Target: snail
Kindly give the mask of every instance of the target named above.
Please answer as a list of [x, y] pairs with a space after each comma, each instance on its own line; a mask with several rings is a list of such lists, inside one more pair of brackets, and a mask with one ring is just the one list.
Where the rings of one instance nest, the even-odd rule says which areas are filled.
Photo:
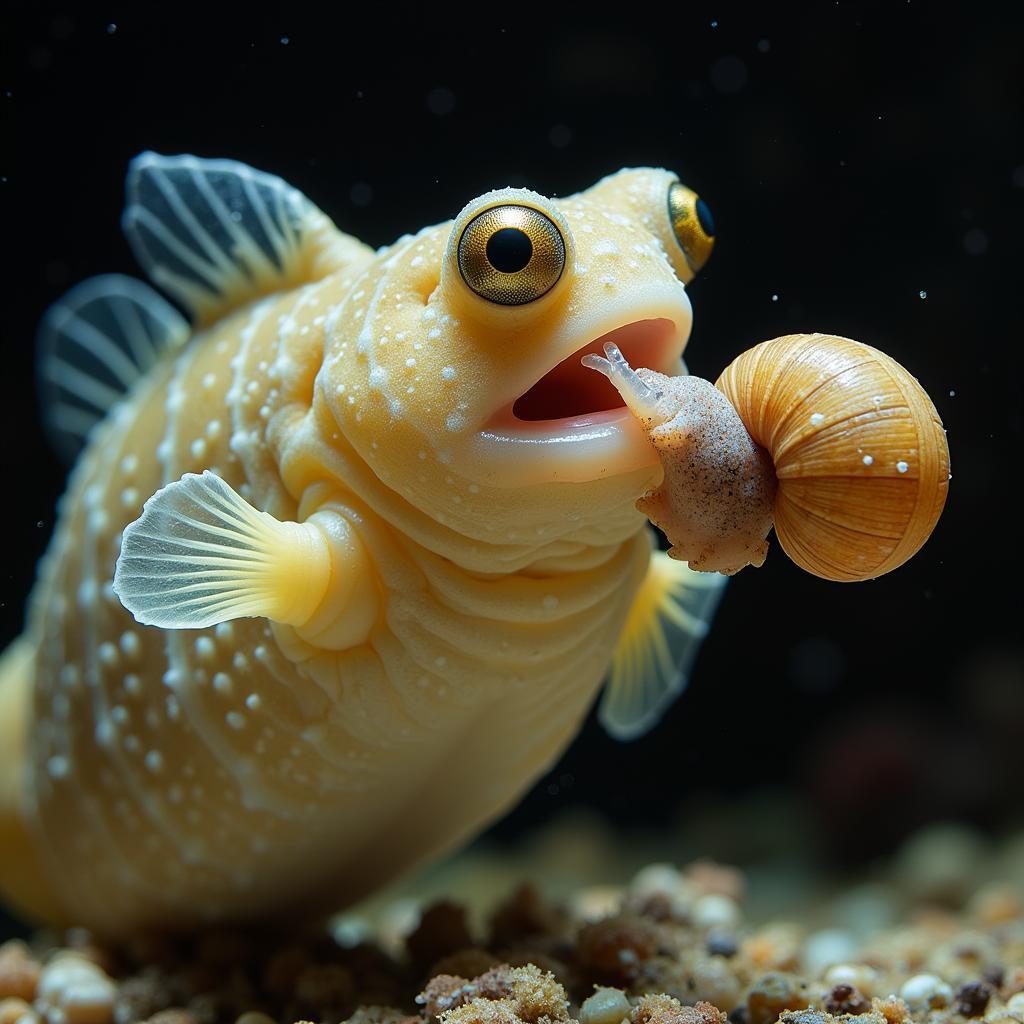
[[877, 577], [902, 565], [919, 550], [933, 530], [944, 507], [950, 477], [948, 448], [941, 420], [927, 393], [907, 370], [880, 350], [847, 338], [817, 333], [788, 335], [756, 345], [733, 361], [714, 384], [693, 376], [670, 377], [642, 367], [634, 371], [613, 343], [605, 345], [605, 358], [590, 352], [581, 362], [609, 377], [647, 434], [665, 470], [661, 484], [638, 500], [637, 507], [669, 537], [672, 557], [688, 561], [692, 569], [730, 574], [763, 563], [772, 525], [784, 551], [800, 568], [830, 581], [859, 581]]

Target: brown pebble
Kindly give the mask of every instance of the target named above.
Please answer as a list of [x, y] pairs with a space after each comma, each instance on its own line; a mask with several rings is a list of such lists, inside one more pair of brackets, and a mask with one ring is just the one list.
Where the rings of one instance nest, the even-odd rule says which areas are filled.
[[26, 945], [19, 940], [11, 940], [0, 946], [0, 999], [11, 998], [21, 999], [30, 1002], [34, 999], [39, 978], [43, 967], [30, 953]]
[[585, 973], [594, 977], [597, 981], [614, 985], [617, 981], [627, 983], [636, 977], [641, 963], [654, 954], [657, 948], [657, 941], [652, 926], [641, 918], [624, 914], [584, 926], [579, 932], [577, 939], [577, 963]]
[[557, 936], [566, 932], [567, 920], [564, 911], [543, 899], [535, 885], [527, 883], [517, 888], [494, 912], [490, 921], [490, 947], [511, 945], [539, 936]]
[[955, 1010], [966, 1017], [977, 1017], [983, 1015], [987, 1007], [992, 994], [992, 989], [983, 982], [975, 982], [962, 985], [955, 993]]
[[499, 964], [501, 960], [486, 950], [476, 947], [463, 948], [442, 958], [433, 965], [428, 972], [431, 978], [440, 975], [459, 976], [465, 979], [476, 977], [482, 974]]
[[473, 940], [468, 927], [465, 908], [451, 901], [441, 900], [424, 909], [418, 926], [406, 937], [406, 948], [412, 961], [418, 965], [425, 966], [459, 950], [472, 946]]
[[806, 984], [784, 973], [772, 972], [761, 977], [750, 990], [747, 997], [748, 1017], [750, 1024], [773, 1024], [783, 1012], [801, 1009], [807, 1006]]
[[824, 1009], [831, 1014], [838, 1015], [848, 1014], [853, 1015], [861, 1015], [871, 1010], [871, 1004], [854, 986], [847, 984], [838, 984], [833, 986], [824, 1003]]
[[276, 995], [287, 995], [293, 989], [298, 977], [310, 960], [306, 950], [296, 947], [285, 947], [272, 955], [265, 965], [262, 975], [262, 984], [266, 991]]

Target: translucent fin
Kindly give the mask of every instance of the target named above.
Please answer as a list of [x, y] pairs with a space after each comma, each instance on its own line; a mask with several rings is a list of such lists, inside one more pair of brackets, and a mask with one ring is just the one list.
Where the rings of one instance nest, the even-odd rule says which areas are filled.
[[295, 286], [309, 279], [310, 262], [315, 257], [314, 235], [321, 243], [323, 230], [337, 234], [328, 218], [299, 192], [281, 179], [232, 160], [206, 160], [187, 155], [165, 156], [146, 151], [131, 161], [127, 181], [127, 203], [122, 224], [131, 247], [150, 279], [195, 313], [199, 322], [207, 323], [245, 301], [273, 291]]
[[70, 461], [79, 453], [90, 430], [129, 389], [160, 359], [164, 351], [179, 346], [189, 337], [189, 327], [180, 314], [146, 284], [123, 275], [103, 275], [81, 282], [48, 309], [37, 334], [38, 380], [44, 421], [56, 450]]
[[656, 724], [665, 710], [685, 687], [690, 667], [709, 626], [727, 579], [716, 573], [702, 573], [691, 570], [685, 562], [672, 559], [664, 552], [652, 552], [647, 575], [634, 602], [612, 662], [611, 673], [599, 707], [599, 719], [610, 735], [623, 741], [637, 738]]
[[120, 601], [140, 623], [168, 628], [200, 628], [238, 617], [261, 616], [297, 626], [308, 622], [325, 594], [330, 577], [330, 554], [322, 533], [312, 524], [284, 523], [246, 503], [226, 482], [208, 470], [201, 475], [189, 474], [158, 491], [145, 502], [142, 516], [125, 529], [113, 584]]

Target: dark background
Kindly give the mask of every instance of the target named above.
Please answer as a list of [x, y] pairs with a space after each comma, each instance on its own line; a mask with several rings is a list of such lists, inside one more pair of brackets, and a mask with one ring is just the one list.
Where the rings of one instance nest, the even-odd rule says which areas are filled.
[[3, 642], [16, 635], [38, 557], [47, 542], [65, 472], [43, 441], [33, 393], [32, 336], [40, 313], [71, 284], [102, 271], [136, 272], [118, 225], [126, 163], [140, 149], [233, 157], [279, 174], [304, 191], [343, 228], [375, 246], [453, 215], [474, 195], [508, 183], [566, 195], [625, 165], [668, 166], [707, 200], [718, 223], [717, 251], [690, 289], [696, 323], [687, 356], [691, 371], [713, 378], [734, 355], [757, 341], [793, 331], [831, 331], [879, 346], [906, 365], [930, 392], [948, 429], [954, 475], [947, 509], [931, 540], [910, 564], [879, 580], [857, 585], [828, 584], [799, 572], [775, 545], [763, 570], [748, 570], [731, 583], [688, 690], [655, 732], [630, 746], [612, 742], [592, 719], [560, 764], [494, 833], [507, 839], [576, 803], [601, 809], [622, 829], [668, 823], [685, 802], [737, 803], [765, 784], [783, 787], [811, 817], [814, 842], [833, 864], [854, 866], [888, 852], [920, 824], [957, 818], [995, 835], [1024, 819], [1024, 644], [1021, 637], [1021, 240], [1024, 223], [1022, 16], [966, 4], [946, 15], [918, 2], [871, 5], [819, 3], [743, 15], [734, 5], [625, 6], [620, 20], [488, 8], [463, 17], [404, 12], [390, 5], [329, 18], [282, 6], [273, 16], [242, 8], [230, 15], [171, 5], [13, 5], [3, 35], [3, 234], [8, 262], [1, 324], [6, 388], [0, 407], [4, 481]]

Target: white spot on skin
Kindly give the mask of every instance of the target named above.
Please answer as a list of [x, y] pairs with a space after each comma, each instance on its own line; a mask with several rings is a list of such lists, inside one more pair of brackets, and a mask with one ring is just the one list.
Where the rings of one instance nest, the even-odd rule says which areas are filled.
[[869, 466], [873, 464], [873, 457], [870, 455], [864, 455], [862, 461], [865, 466]]
[[453, 412], [448, 415], [446, 419], [446, 429], [452, 432], [455, 432], [463, 428], [465, 424], [465, 418], [461, 413]]
[[99, 660], [105, 665], [112, 666], [117, 663], [119, 656], [117, 648], [111, 642], [104, 642], [99, 647], [98, 652]]
[[203, 660], [209, 660], [214, 656], [216, 648], [213, 639], [207, 636], [197, 638], [195, 644], [196, 655]]
[[121, 650], [128, 657], [137, 657], [141, 651], [141, 643], [137, 634], [130, 631], [126, 631], [121, 636], [119, 642]]
[[247, 708], [252, 711], [258, 710], [261, 706], [261, 699], [258, 694], [252, 693], [247, 696], [245, 702]]
[[127, 476], [134, 474], [138, 466], [138, 458], [134, 455], [126, 455], [122, 460], [120, 466], [121, 472]]
[[558, 606], [559, 600], [557, 596], [553, 595], [545, 595], [542, 601], [543, 608], [547, 610], [552, 610]]
[[145, 755], [144, 762], [147, 769], [154, 774], [159, 773], [163, 767], [163, 758], [161, 753], [155, 750], [151, 750]]
[[810, 423], [815, 426], [820, 425], [824, 420], [824, 415], [816, 412], [811, 415], [810, 419]]
[[907, 472], [909, 468], [908, 463], [902, 460], [901, 460], [896, 463], [896, 467], [899, 473], [903, 474]]
[[190, 450], [192, 456], [196, 459], [202, 459], [206, 456], [207, 450], [207, 444], [205, 438], [197, 438], [191, 443]]
[[68, 775], [70, 766], [67, 758], [61, 755], [56, 755], [49, 758], [47, 765], [48, 774], [54, 779], [64, 778]]
[[216, 691], [224, 695], [230, 694], [232, 689], [232, 681], [229, 675], [223, 672], [217, 672], [213, 678], [213, 686]]
[[456, 375], [456, 370], [454, 366], [446, 365], [441, 370], [441, 376], [443, 380], [450, 381], [455, 379]]
[[237, 711], [229, 711], [225, 717], [226, 722], [232, 729], [241, 730], [246, 726], [246, 717]]
[[371, 386], [380, 387], [385, 386], [387, 379], [387, 371], [382, 367], [376, 366], [369, 372], [369, 382]]

